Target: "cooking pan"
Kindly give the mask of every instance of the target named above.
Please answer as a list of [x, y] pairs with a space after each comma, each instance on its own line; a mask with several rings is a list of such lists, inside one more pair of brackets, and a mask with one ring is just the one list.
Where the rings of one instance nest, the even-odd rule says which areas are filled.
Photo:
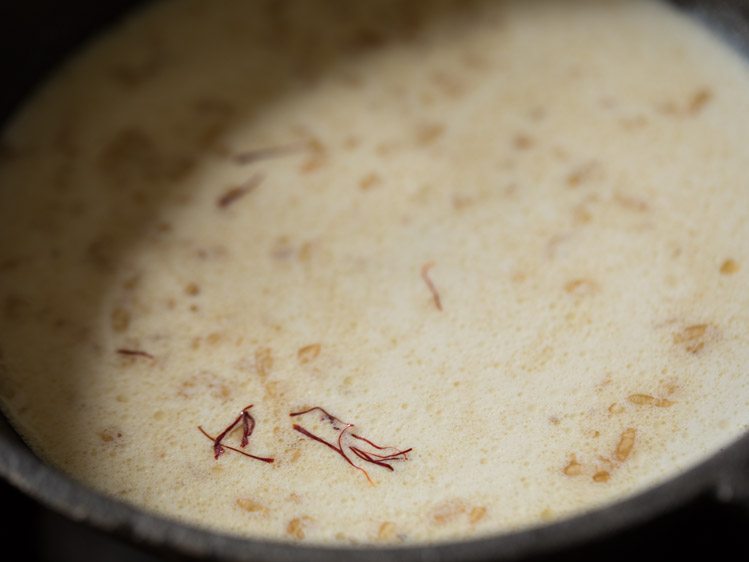
[[[0, 417], [0, 474], [14, 486], [46, 506], [73, 520], [176, 558], [191, 558], [228, 560], [334, 562], [347, 560], [368, 561], [457, 561], [520, 560], [576, 552], [580, 547], [619, 541], [640, 529], [651, 527], [669, 514], [703, 512], [731, 514], [749, 528], [749, 435], [745, 435], [701, 464], [653, 488], [620, 502], [551, 524], [477, 540], [405, 547], [323, 547], [244, 539], [205, 530], [153, 515], [89, 489], [39, 460], [21, 440], [4, 418]], [[5, 86], [0, 91], [0, 125], [10, 116], [26, 96], [71, 52], [92, 36], [143, 2], [118, 0], [103, 2], [72, 0], [64, 3], [33, 0], [2, 7], [6, 13], [0, 19], [0, 54]], [[702, 19], [736, 48], [749, 54], [749, 1], [680, 0], [675, 4]]]

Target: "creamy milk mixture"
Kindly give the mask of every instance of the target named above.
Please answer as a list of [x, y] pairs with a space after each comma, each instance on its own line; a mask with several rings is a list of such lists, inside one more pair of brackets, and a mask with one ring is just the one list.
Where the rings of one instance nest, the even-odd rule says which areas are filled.
[[[749, 76], [745, 62], [696, 23], [662, 4], [643, 1], [409, 2], [164, 1], [127, 21], [66, 65], [26, 106], [3, 133], [0, 172], [0, 393], [4, 410], [39, 455], [95, 489], [161, 514], [230, 533], [295, 541], [346, 543], [435, 541], [484, 535], [548, 522], [631, 495], [693, 465], [746, 431], [749, 420], [749, 186]], [[212, 441], [249, 403], [255, 427], [247, 447], [241, 448], [242, 418], [223, 444], [275, 462], [255, 460], [228, 448], [215, 461]], [[329, 423], [318, 410], [292, 418], [289, 414], [316, 406], [357, 427]]]

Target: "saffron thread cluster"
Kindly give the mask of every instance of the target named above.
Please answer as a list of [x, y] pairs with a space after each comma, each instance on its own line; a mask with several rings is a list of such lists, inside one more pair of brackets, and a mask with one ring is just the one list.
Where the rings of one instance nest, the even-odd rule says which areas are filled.
[[[299, 418], [311, 414], [319, 414], [321, 422], [329, 424], [338, 437], [333, 441], [329, 441], [297, 423], [292, 424], [293, 429], [308, 438], [324, 445], [337, 453], [352, 467], [362, 472], [370, 484], [375, 484], [362, 463], [368, 463], [394, 472], [392, 462], [406, 461], [413, 448], [400, 449], [396, 447], [379, 445], [363, 436], [353, 432], [354, 424], [346, 422], [318, 406], [290, 413], [290, 418]], [[265, 463], [274, 463], [274, 458], [253, 455], [244, 450], [250, 443], [250, 439], [257, 423], [250, 412], [254, 404], [250, 404], [241, 410], [239, 415], [220, 433], [214, 437], [198, 425], [198, 430], [213, 443], [213, 453], [216, 460], [228, 450]], [[239, 448], [228, 445], [223, 441], [233, 430], [240, 426], [242, 430]]]

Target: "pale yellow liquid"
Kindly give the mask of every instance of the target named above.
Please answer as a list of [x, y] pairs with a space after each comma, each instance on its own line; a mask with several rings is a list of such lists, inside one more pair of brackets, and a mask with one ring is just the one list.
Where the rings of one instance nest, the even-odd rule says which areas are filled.
[[[474, 537], [542, 524], [626, 497], [690, 467], [746, 431], [749, 418], [749, 184], [749, 74], [743, 61], [696, 23], [659, 3], [641, 1], [395, 2], [237, 2], [164, 1], [128, 21], [79, 55], [31, 100], [3, 134], [0, 170], [0, 395], [5, 412], [40, 456], [97, 490], [158, 513], [211, 528], [253, 537], [339, 543], [422, 542]], [[289, 411], [321, 405], [376, 442], [414, 448], [408, 461], [393, 463], [394, 472], [368, 465], [375, 486], [334, 452], [292, 430]], [[248, 452], [276, 458], [271, 466], [228, 451], [217, 462], [199, 424], [215, 435], [250, 402], [257, 424]], [[268, 158], [240, 164], [242, 152], [283, 146]], [[440, 311], [421, 272], [426, 263], [441, 305]], [[143, 350], [154, 358], [119, 355], [117, 349]], [[306, 427], [327, 428], [308, 417]]]

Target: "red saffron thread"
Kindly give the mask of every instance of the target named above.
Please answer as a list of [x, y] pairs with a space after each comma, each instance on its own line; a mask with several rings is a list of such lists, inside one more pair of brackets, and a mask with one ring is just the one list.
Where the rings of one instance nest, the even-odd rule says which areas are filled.
[[141, 350], [136, 350], [121, 348], [116, 350], [117, 353], [121, 355], [147, 358], [153, 360], [156, 358], [149, 353]]
[[[351, 434], [354, 438], [365, 442], [376, 449], [383, 450], [393, 449], [397, 450], [397, 448], [392, 446], [380, 446], [369, 440], [361, 436], [356, 434]], [[412, 447], [403, 451], [400, 451], [396, 454], [400, 455], [402, 454], [406, 454], [411, 451], [412, 451]], [[374, 453], [369, 453], [372, 454]], [[380, 455], [375, 455], [378, 456]]]
[[218, 460], [219, 457], [228, 449], [254, 459], [269, 463], [275, 462], [273, 458], [256, 456], [236, 448], [224, 444], [223, 440], [241, 421], [242, 427], [242, 435], [240, 445], [241, 448], [245, 448], [249, 443], [250, 438], [254, 430], [256, 423], [254, 418], [248, 411], [253, 407], [252, 403], [241, 410], [240, 415], [224, 429], [218, 436], [214, 437], [210, 436], [200, 425], [197, 429], [213, 442], [214, 459]]
[[[267, 463], [273, 463], [275, 458], [256, 456], [241, 450], [228, 445], [223, 444], [222, 447], [250, 458], [261, 461]], [[204, 430], [201, 425], [196, 428], [205, 436], [212, 441], [215, 441], [215, 437], [213, 437]]]
[[334, 424], [334, 429], [339, 429], [335, 427], [335, 423], [339, 423], [343, 425], [349, 425], [344, 422], [338, 418], [334, 416], [321, 407], [315, 406], [303, 411], [293, 413], [289, 413], [290, 417], [295, 417], [303, 415], [309, 413], [313, 411], [318, 411], [322, 413], [325, 419], [329, 421]]
[[325, 440], [313, 434], [297, 424], [293, 424], [293, 429], [314, 440], [327, 446], [343, 457], [346, 462], [356, 469], [362, 472], [370, 484], [374, 485], [374, 482], [365, 469], [357, 465], [349, 458], [345, 454], [341, 448], [332, 444]]
[[226, 208], [228, 207], [258, 187], [263, 179], [262, 174], [255, 174], [241, 185], [230, 189], [217, 200], [217, 206], [220, 208]]
[[[351, 460], [344, 452], [340, 444], [337, 446], [320, 437], [313, 434], [304, 428], [297, 424], [293, 424], [292, 428], [307, 437], [323, 444], [330, 448], [343, 457], [347, 463], [358, 470], [362, 471], [367, 479], [372, 484], [374, 484], [367, 471], [355, 464]], [[302, 415], [298, 413], [290, 415]], [[344, 431], [349, 428], [347, 426]], [[340, 435], [339, 440], [340, 442]]]
[[260, 148], [252, 150], [248, 150], [237, 153], [231, 158], [235, 163], [243, 165], [251, 164], [263, 160], [286, 156], [302, 150], [308, 145], [301, 142], [299, 143], [272, 147]]
[[391, 471], [394, 471], [393, 467], [389, 465], [382, 461], [374, 459], [363, 451], [355, 447], [351, 447], [351, 450], [359, 457], [366, 461], [371, 463], [385, 468]]
[[[345, 452], [346, 447], [357, 457], [364, 461], [394, 472], [394, 468], [387, 462], [394, 461], [408, 460], [408, 454], [413, 448], [399, 450], [395, 447], [381, 446], [357, 434], [350, 432], [354, 425], [343, 421], [320, 407], [316, 406], [302, 411], [289, 413], [290, 417], [298, 417], [316, 411], [320, 413], [323, 420], [329, 422], [338, 434], [337, 444], [334, 444], [319, 436], [314, 434], [298, 424], [293, 424], [293, 429], [313, 440], [325, 445], [340, 455], [349, 464], [362, 472], [371, 484], [375, 484], [365, 469], [354, 462]], [[359, 447], [343, 443], [346, 435], [367, 444], [380, 451], [394, 451], [384, 455], [377, 453], [366, 451]]]
[[429, 276], [429, 272], [431, 268], [435, 266], [434, 262], [427, 262], [422, 266], [421, 271], [421, 276], [428, 288], [432, 294], [433, 300], [436, 307], [439, 311], [443, 311], [440, 295], [430, 277]]

